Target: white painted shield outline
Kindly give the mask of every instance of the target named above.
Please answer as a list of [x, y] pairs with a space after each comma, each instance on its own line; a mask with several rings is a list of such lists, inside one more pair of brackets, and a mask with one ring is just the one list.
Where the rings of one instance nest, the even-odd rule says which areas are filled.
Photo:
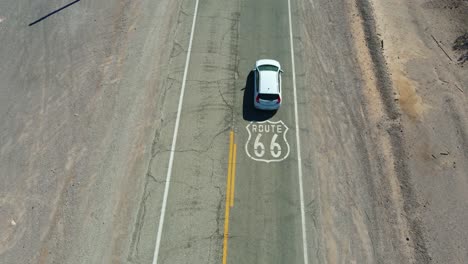
[[289, 156], [290, 151], [290, 147], [288, 142], [286, 138], [286, 135], [289, 129], [284, 123], [282, 120], [276, 121], [276, 122], [268, 120], [260, 122], [255, 122], [256, 124], [260, 124], [267, 123], [276, 124], [281, 123], [285, 128], [285, 130], [283, 134], [283, 138], [287, 146], [287, 152], [283, 158], [279, 159], [268, 160], [264, 159], [260, 159], [256, 158], [251, 155], [250, 154], [248, 150], [248, 145], [251, 139], [252, 135], [249, 128], [254, 122], [250, 122], [246, 127], [247, 130], [249, 135], [245, 147], [246, 154], [252, 159], [258, 161], [262, 161], [268, 163], [273, 162], [277, 162], [281, 161], [285, 159]]

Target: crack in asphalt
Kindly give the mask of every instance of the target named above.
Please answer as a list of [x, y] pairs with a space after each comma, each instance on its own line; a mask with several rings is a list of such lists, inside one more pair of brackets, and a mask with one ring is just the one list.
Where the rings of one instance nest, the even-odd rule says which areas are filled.
[[[194, 152], [200, 154], [206, 153], [207, 152], [212, 149], [214, 142], [220, 135], [230, 130], [230, 127], [227, 127], [217, 133], [211, 140], [207, 148], [205, 149], [193, 149], [195, 148], [188, 149], [174, 150], [174, 153], [181, 153]], [[163, 149], [165, 150], [160, 150], [154, 153], [155, 154], [151, 157], [154, 158], [160, 154], [170, 152], [170, 149]]]
[[[139, 210], [137, 215], [137, 219], [135, 224], [136, 230], [133, 232], [131, 246], [131, 251], [129, 252], [129, 256], [127, 257], [128, 261], [132, 263], [136, 260], [135, 257], [139, 255], [139, 246], [141, 239], [141, 231], [143, 226], [143, 222], [146, 214], [146, 203], [147, 199], [151, 196], [151, 192], [147, 192], [148, 185], [149, 181], [145, 180], [145, 184], [143, 194], [144, 192], [143, 198], [140, 202], [139, 206]], [[154, 176], [150, 175], [152, 174], [147, 173], [147, 178], [145, 179], [150, 178], [157, 182], [157, 181]]]
[[222, 99], [222, 100], [227, 107], [232, 111], [233, 111], [233, 105], [230, 105], [226, 100], [221, 92], [220, 88], [218, 88], [218, 91]]
[[[222, 249], [222, 245], [221, 240], [222, 242], [223, 235], [220, 230], [221, 230], [221, 226], [224, 225], [224, 219], [221, 219], [223, 214], [223, 201], [224, 201], [222, 192], [221, 187], [217, 186], [214, 186], [218, 191], [220, 197], [219, 200], [216, 213], [216, 228], [212, 235], [210, 236], [210, 240], [214, 239], [218, 242], [219, 246], [217, 246], [216, 245], [214, 254], [216, 254], [221, 260], [221, 255], [220, 253]], [[212, 252], [212, 248], [210, 246], [210, 249], [208, 259], [212, 258], [211, 257]]]

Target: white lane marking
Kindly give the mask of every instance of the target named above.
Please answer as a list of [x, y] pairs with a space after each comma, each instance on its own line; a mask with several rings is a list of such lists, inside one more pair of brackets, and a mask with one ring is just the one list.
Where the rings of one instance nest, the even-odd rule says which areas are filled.
[[189, 43], [187, 55], [185, 65], [180, 96], [178, 106], [177, 114], [174, 131], [169, 161], [167, 174], [166, 179], [166, 183], [164, 192], [159, 224], [157, 234], [156, 242], [153, 259], [153, 264], [157, 264], [161, 240], [166, 209], [168, 193], [172, 174], [172, 170], [175, 150], [176, 146], [177, 138], [182, 107], [187, 75], [191, 52], [195, 26], [198, 8], [199, 0], [196, 0], [193, 20], [191, 30]]
[[297, 104], [296, 80], [295, 73], [294, 50], [293, 40], [291, 12], [291, 0], [288, 0], [289, 29], [291, 52], [292, 71], [293, 81], [294, 107], [296, 136], [298, 165], [299, 190], [300, 198], [300, 204], [301, 216], [302, 228], [303, 248], [304, 260], [304, 264], [308, 264], [308, 252], [306, 232], [305, 217], [304, 201], [303, 182], [303, 178], [302, 171], [300, 142], [299, 131], [298, 111]]

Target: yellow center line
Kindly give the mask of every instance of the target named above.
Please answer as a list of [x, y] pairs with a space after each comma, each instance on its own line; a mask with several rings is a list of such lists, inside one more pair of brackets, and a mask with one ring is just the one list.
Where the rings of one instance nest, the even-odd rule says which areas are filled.
[[231, 184], [230, 203], [230, 207], [233, 207], [234, 205], [235, 184], [236, 168], [236, 162], [237, 144], [234, 144], [233, 149], [233, 154], [232, 167], [231, 180]]
[[229, 225], [230, 203], [231, 182], [232, 172], [232, 162], [234, 147], [234, 133], [231, 129], [230, 134], [229, 156], [228, 167], [228, 174], [227, 179], [226, 194], [225, 215], [224, 231], [223, 250], [223, 254], [222, 263], [225, 264], [227, 263], [227, 255], [228, 243]]

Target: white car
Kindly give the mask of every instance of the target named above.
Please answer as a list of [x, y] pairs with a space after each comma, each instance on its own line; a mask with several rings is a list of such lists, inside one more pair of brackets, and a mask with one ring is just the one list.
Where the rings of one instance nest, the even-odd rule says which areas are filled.
[[281, 92], [281, 76], [282, 70], [279, 62], [274, 60], [268, 59], [264, 59], [256, 61], [254, 72], [254, 107], [258, 109], [265, 110], [276, 110], [280, 107], [282, 99]]

